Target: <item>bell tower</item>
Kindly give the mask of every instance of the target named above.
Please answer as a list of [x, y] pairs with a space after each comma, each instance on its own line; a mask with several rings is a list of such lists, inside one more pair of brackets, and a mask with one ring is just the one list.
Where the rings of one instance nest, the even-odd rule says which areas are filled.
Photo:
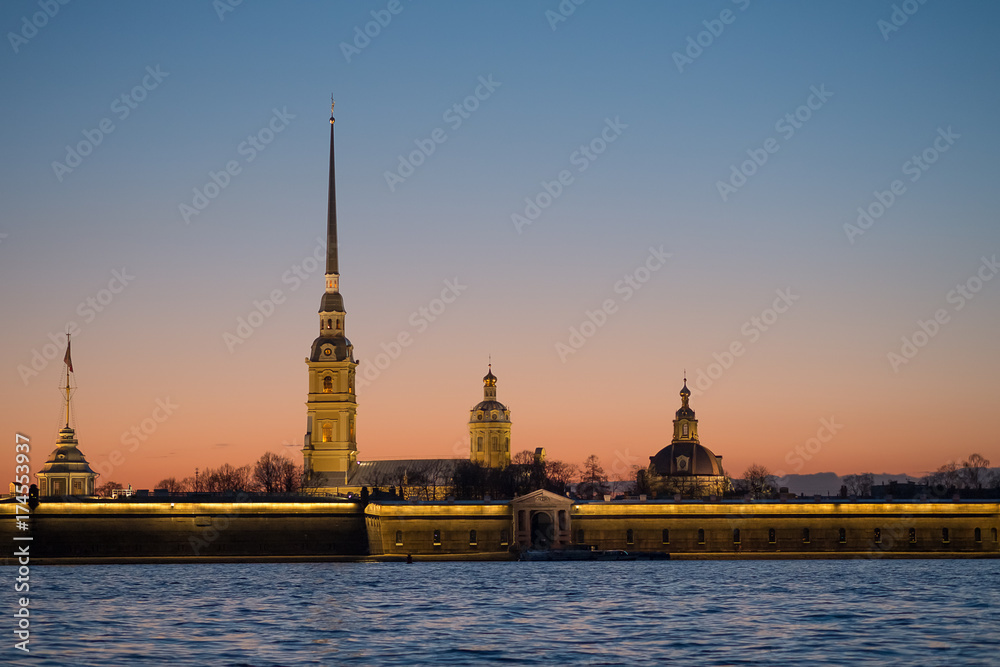
[[491, 364], [484, 379], [484, 400], [473, 407], [470, 412], [469, 430], [470, 434], [470, 460], [477, 462], [489, 467], [503, 468], [509, 465], [511, 460], [510, 449], [510, 434], [511, 430], [510, 411], [506, 406], [496, 400], [496, 376], [492, 373]]
[[682, 406], [675, 412], [674, 431], [672, 442], [691, 442], [698, 443], [699, 441], [697, 430], [698, 424], [694, 411], [689, 405], [690, 392], [686, 385], [686, 378], [685, 376], [683, 388], [680, 392]]
[[303, 448], [305, 484], [313, 488], [344, 486], [357, 460], [355, 375], [357, 364], [353, 355], [353, 345], [345, 336], [346, 314], [343, 298], [339, 291], [339, 274], [335, 174], [333, 102], [331, 103], [327, 238], [327, 255], [324, 292], [319, 309], [319, 334], [312, 344], [307, 362], [309, 378], [307, 406], [307, 427]]

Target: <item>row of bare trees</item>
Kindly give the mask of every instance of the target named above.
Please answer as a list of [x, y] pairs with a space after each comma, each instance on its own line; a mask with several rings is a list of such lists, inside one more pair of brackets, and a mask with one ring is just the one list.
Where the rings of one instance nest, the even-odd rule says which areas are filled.
[[[217, 468], [207, 468], [198, 474], [178, 480], [176, 477], [168, 477], [158, 482], [154, 488], [175, 492], [246, 492], [285, 493], [300, 491], [302, 467], [285, 455], [267, 452], [255, 463], [237, 467], [227, 463], [223, 464]], [[96, 489], [97, 496], [110, 496], [113, 490], [123, 488], [121, 484], [110, 480]]]

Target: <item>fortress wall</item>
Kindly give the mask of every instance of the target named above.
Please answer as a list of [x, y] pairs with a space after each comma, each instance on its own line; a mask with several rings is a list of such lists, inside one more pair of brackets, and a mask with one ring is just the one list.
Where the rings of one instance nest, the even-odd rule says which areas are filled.
[[[513, 522], [510, 506], [505, 503], [425, 503], [415, 504], [401, 503], [369, 504], [366, 510], [369, 546], [372, 554], [421, 555], [457, 555], [475, 558], [490, 554], [507, 556], [513, 535]], [[470, 533], [476, 531], [476, 544], [470, 544]], [[401, 544], [397, 544], [397, 530], [400, 534]], [[439, 539], [435, 542], [435, 530]]]
[[140, 502], [94, 500], [78, 502], [42, 502], [28, 519], [31, 529], [28, 533], [16, 529], [12, 503], [0, 504], [0, 540], [10, 541], [14, 535], [31, 535], [30, 550], [33, 558], [199, 558], [364, 555], [367, 550], [362, 510], [357, 503], [339, 502]]
[[[580, 542], [579, 531], [583, 531], [582, 542], [599, 548], [698, 554], [724, 553], [797, 554], [816, 553], [854, 555], [860, 552], [923, 555], [1000, 555], [1000, 544], [993, 538], [1000, 525], [999, 503], [821, 503], [802, 502], [780, 503], [609, 503], [577, 503], [571, 515], [574, 542]], [[980, 541], [975, 540], [975, 528], [980, 528]], [[739, 542], [735, 541], [734, 530], [739, 530]], [[840, 529], [844, 529], [844, 541], [840, 541]], [[632, 530], [632, 543], [628, 539], [628, 530]], [[910, 528], [914, 530], [913, 543], [910, 538]], [[948, 530], [945, 542], [943, 528]]]

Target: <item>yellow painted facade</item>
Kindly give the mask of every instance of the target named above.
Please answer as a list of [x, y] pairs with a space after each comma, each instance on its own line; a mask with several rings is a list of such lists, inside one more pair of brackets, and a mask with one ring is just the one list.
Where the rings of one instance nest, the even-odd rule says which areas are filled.
[[490, 368], [484, 379], [484, 399], [471, 409], [469, 423], [470, 445], [470, 460], [493, 468], [503, 468], [511, 464], [511, 444], [510, 437], [511, 431], [510, 410], [496, 399], [496, 385], [497, 379]]

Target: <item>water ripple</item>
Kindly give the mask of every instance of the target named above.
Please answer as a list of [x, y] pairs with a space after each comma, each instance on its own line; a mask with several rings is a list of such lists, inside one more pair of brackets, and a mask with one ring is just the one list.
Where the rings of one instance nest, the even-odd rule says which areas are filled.
[[252, 666], [356, 664], [381, 665], [584, 664], [588, 665], [677, 664], [730, 665], [810, 664], [819, 665], [907, 663], [917, 665], [990, 665], [1000, 649], [1000, 579], [997, 561], [936, 560], [932, 561], [810, 561], [664, 562], [230, 564], [37, 567], [32, 573], [32, 663], [39, 665], [158, 664]]

